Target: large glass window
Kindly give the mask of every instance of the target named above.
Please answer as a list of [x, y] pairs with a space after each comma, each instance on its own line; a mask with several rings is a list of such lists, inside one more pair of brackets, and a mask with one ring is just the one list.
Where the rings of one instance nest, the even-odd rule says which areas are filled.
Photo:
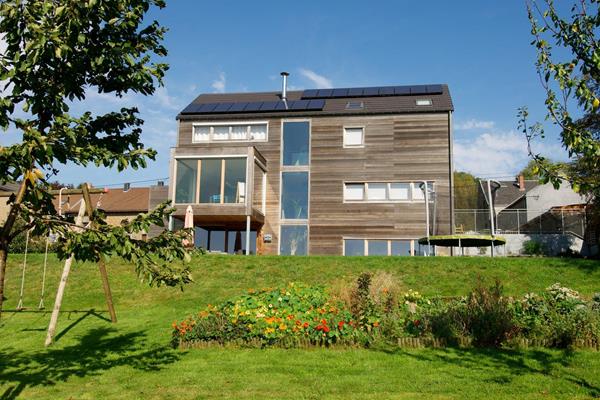
[[365, 247], [364, 242], [366, 242], [362, 239], [354, 240], [356, 239], [348, 239], [344, 241], [344, 255], [349, 256], [363, 256], [365, 252]]
[[423, 191], [419, 188], [418, 183], [404, 182], [393, 182], [389, 183], [381, 182], [358, 182], [354, 183], [345, 183], [344, 192], [344, 201], [351, 201], [387, 202], [413, 201], [418, 202], [424, 200]]
[[267, 139], [267, 135], [268, 123], [255, 122], [252, 123], [218, 124], [193, 124], [193, 142], [226, 141], [263, 141]]
[[282, 219], [308, 219], [308, 172], [282, 172], [282, 179], [281, 214]]
[[175, 203], [195, 203], [197, 168], [198, 161], [195, 159], [191, 159], [187, 160], [177, 160], [177, 166], [176, 189], [175, 196]]
[[307, 225], [281, 225], [280, 248], [280, 254], [285, 255], [306, 255], [308, 250], [307, 246], [308, 230]]
[[246, 158], [229, 158], [225, 160], [224, 194], [224, 203], [243, 203], [245, 199], [246, 187], [245, 189], [246, 171]]
[[201, 165], [200, 190], [200, 203], [221, 203], [221, 169], [222, 159], [203, 159]]
[[193, 127], [194, 133], [194, 141], [200, 142], [201, 141], [208, 141], [209, 139], [210, 131], [210, 127], [208, 126], [195, 126]]
[[283, 166], [290, 166], [309, 165], [309, 149], [310, 127], [309, 122], [301, 122], [284, 122], [283, 127]]
[[250, 136], [251, 140], [266, 140], [267, 136], [267, 125], [265, 124], [258, 124], [256, 125], [251, 125], [250, 128]]
[[368, 240], [368, 254], [371, 255], [380, 255], [387, 256], [388, 254], [388, 241], [386, 240]]
[[396, 256], [410, 256], [411, 254], [411, 242], [408, 240], [395, 240], [391, 241], [391, 255]]

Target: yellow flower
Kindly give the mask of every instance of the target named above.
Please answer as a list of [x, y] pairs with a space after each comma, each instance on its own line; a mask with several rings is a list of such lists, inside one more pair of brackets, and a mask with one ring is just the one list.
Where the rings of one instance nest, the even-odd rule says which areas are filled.
[[269, 327], [265, 329], [265, 334], [267, 334], [274, 333], [275, 331], [275, 329], [271, 327]]
[[279, 326], [279, 330], [283, 331], [287, 329], [287, 326], [284, 324], [280, 324]]

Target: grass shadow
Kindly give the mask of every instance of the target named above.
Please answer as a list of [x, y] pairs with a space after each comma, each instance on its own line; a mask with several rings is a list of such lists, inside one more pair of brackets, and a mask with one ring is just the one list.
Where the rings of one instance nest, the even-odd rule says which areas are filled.
[[[596, 398], [600, 397], [600, 386], [590, 383], [586, 379], [568, 372], [568, 368], [574, 361], [575, 353], [571, 350], [552, 351], [541, 349], [529, 349], [523, 350], [480, 348], [447, 348], [431, 350], [408, 350], [390, 346], [379, 346], [371, 350], [384, 352], [388, 354], [397, 354], [410, 357], [416, 360], [431, 363], [442, 363], [457, 366], [471, 370], [481, 371], [483, 375], [494, 374], [486, 381], [493, 383], [510, 384], [515, 377], [526, 374], [538, 374], [546, 376], [554, 376], [569, 382], [586, 390], [589, 397]], [[555, 375], [560, 369], [560, 376]]]
[[31, 354], [25, 354], [21, 351], [12, 349], [0, 350], [0, 386], [8, 387], [0, 396], [2, 400], [16, 399], [26, 388], [41, 386], [49, 386], [66, 381], [72, 377], [82, 377], [98, 375], [109, 369], [126, 365], [135, 369], [145, 371], [159, 371], [165, 366], [176, 362], [180, 357], [180, 353], [166, 346], [154, 346], [147, 349], [144, 330], [113, 336], [114, 328], [98, 328], [89, 331], [75, 344], [59, 348], [51, 348]]

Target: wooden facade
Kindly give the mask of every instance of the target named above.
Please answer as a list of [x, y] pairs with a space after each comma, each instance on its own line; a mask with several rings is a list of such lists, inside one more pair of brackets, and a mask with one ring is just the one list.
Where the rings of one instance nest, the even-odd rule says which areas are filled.
[[[322, 254], [342, 255], [344, 238], [373, 239], [415, 239], [425, 236], [425, 202], [367, 203], [344, 203], [344, 182], [435, 182], [435, 234], [452, 234], [452, 152], [451, 111], [351, 116], [344, 115], [332, 116], [272, 117], [256, 116], [256, 121], [268, 121], [267, 141], [192, 143], [193, 122], [211, 122], [206, 116], [180, 118], [178, 141], [172, 157], [244, 154], [243, 147], [254, 147], [266, 165], [266, 194], [264, 216], [253, 218], [253, 227], [258, 227], [259, 247], [264, 254], [278, 254], [279, 248], [280, 217], [281, 143], [283, 121], [305, 120], [310, 122], [310, 134], [308, 252], [313, 255]], [[343, 144], [344, 126], [364, 126], [364, 147], [346, 149]], [[239, 208], [239, 205], [227, 205], [219, 210], [218, 206], [196, 205], [196, 211], [201, 215], [198, 220], [200, 224], [209, 217], [235, 220], [235, 216], [227, 216], [225, 209]], [[253, 191], [248, 203], [254, 210], [261, 209], [262, 178], [255, 174], [249, 177]], [[171, 167], [171, 183], [175, 187], [175, 167]], [[262, 243], [261, 238], [267, 234], [273, 238], [269, 243]], [[185, 205], [178, 205], [177, 214], [183, 215]], [[219, 121], [236, 121], [234, 116], [230, 119], [220, 115]], [[245, 116], [243, 121], [253, 121]], [[170, 197], [176, 192], [171, 188]], [[243, 215], [241, 208], [236, 215]]]

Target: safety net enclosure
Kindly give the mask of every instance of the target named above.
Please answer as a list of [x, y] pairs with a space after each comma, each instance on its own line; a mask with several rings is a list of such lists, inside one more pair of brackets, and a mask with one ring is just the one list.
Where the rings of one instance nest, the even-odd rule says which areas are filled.
[[506, 244], [506, 239], [500, 236], [483, 235], [475, 234], [457, 234], [453, 235], [438, 235], [420, 238], [418, 242], [422, 245], [427, 245], [428, 243], [433, 246], [454, 247], [482, 247], [497, 246]]

